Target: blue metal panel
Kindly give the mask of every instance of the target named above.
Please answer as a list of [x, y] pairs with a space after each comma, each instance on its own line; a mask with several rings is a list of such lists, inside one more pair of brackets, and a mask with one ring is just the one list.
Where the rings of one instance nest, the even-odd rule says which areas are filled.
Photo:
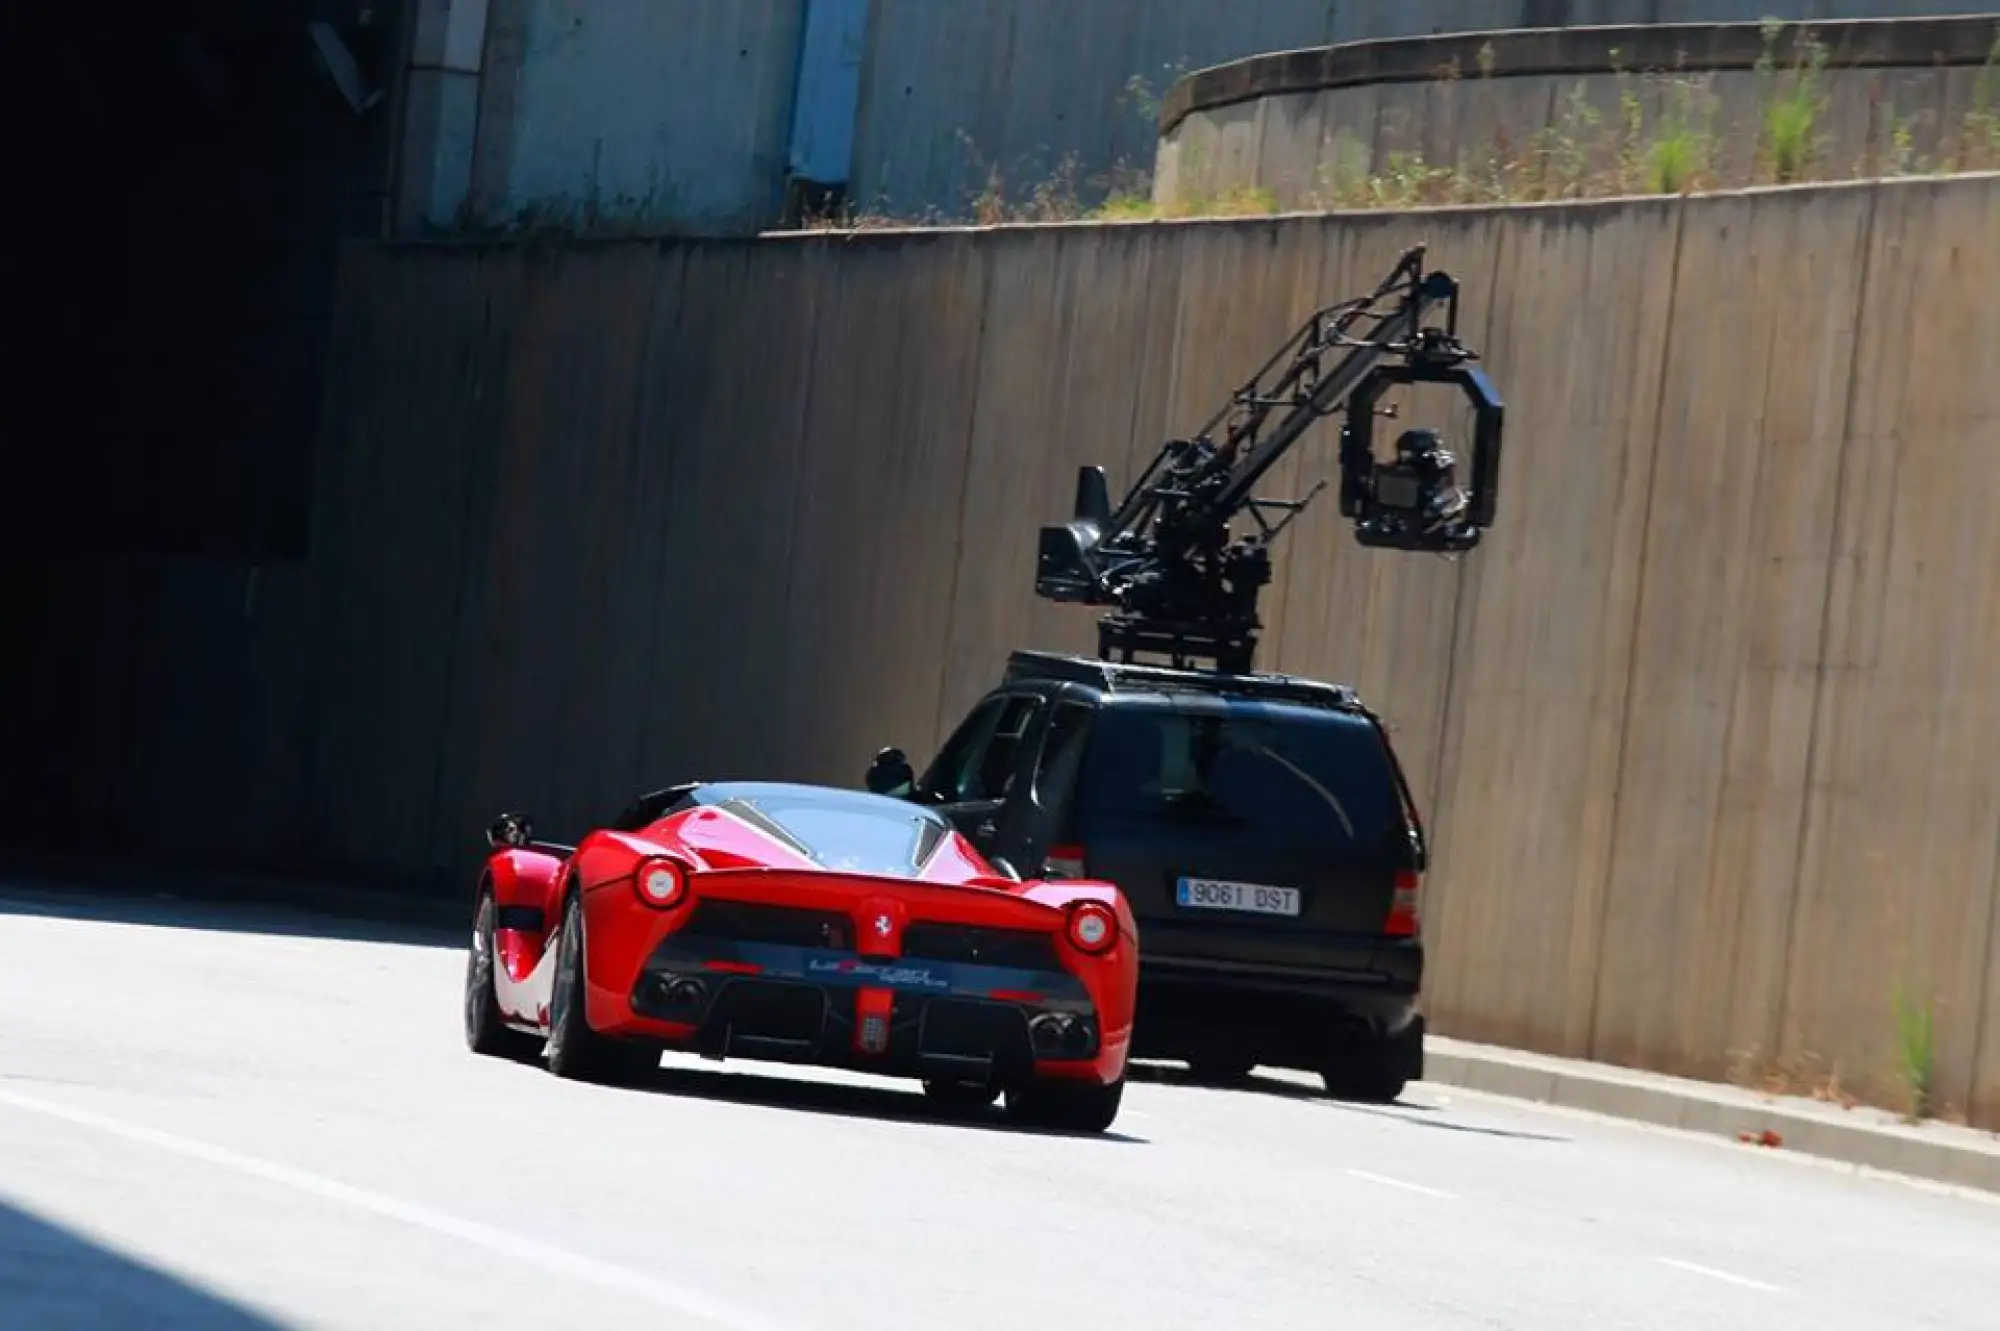
[[867, 39], [869, 0], [806, 0], [788, 165], [792, 176], [819, 185], [844, 184], [849, 177], [860, 85], [860, 70]]
[[551, 220], [604, 227], [658, 229], [687, 233], [738, 233], [773, 224], [785, 166], [794, 77], [798, 68], [801, 0], [510, 0], [521, 11], [522, 43], [518, 70], [488, 70], [488, 77], [510, 78], [514, 107], [506, 151], [504, 215], [490, 221]]

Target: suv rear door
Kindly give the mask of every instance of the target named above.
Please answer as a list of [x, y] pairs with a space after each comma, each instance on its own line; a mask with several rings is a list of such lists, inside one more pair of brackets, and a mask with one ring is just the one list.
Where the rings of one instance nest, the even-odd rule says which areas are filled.
[[1118, 882], [1143, 925], [1149, 954], [1250, 964], [1325, 965], [1328, 946], [1342, 937], [1371, 945], [1382, 938], [1391, 909], [1398, 871], [1414, 867], [1402, 784], [1381, 736], [1366, 718], [1304, 706], [1192, 697], [1119, 699], [1097, 710], [1075, 795], [1073, 834], [1083, 845], [1084, 873]]

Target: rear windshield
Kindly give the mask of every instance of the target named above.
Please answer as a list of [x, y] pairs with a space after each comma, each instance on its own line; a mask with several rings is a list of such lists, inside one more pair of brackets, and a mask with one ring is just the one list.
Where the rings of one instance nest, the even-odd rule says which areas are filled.
[[1338, 842], [1379, 847], [1399, 843], [1406, 827], [1399, 792], [1387, 755], [1372, 727], [1308, 714], [1262, 709], [1196, 714], [1134, 708], [1106, 708], [1098, 715], [1085, 768], [1080, 812], [1085, 817], [1171, 817], [1209, 820], [1236, 828], [1295, 836], [1303, 829]]
[[894, 876], [915, 874], [944, 838], [943, 826], [915, 809], [904, 812], [885, 800], [877, 807], [781, 793], [761, 793], [733, 798], [721, 806], [787, 841], [823, 867], [832, 871]]

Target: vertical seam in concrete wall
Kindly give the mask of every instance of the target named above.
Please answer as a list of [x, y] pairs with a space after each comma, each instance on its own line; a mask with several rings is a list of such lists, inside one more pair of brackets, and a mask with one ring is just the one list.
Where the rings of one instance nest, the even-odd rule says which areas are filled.
[[[653, 358], [661, 311], [660, 288], [668, 280], [675, 282], [674, 319], [677, 334], [685, 304], [686, 248], [657, 242], [649, 271], [644, 330], [635, 362], [641, 379], [631, 421], [627, 484], [629, 494], [645, 495], [644, 477], [656, 401], [661, 382]], [[650, 695], [665, 619], [660, 592], [667, 584], [672, 547], [670, 522], [662, 521], [662, 529], [654, 534], [655, 554], [647, 603], [652, 616], [646, 637], [646, 660], [640, 676]], [[661, 710], [650, 702], [640, 720], [641, 743], [632, 751], [636, 769], [630, 774], [636, 790], [647, 780], [642, 765], [653, 749], [650, 743], [651, 721]], [[671, 513], [676, 487], [676, 460], [686, 458], [685, 450], [669, 447], [664, 450], [664, 513]]]
[[[336, 261], [329, 333], [322, 352], [319, 375], [322, 385], [313, 441], [310, 448], [304, 567], [310, 585], [327, 576], [326, 540], [333, 502], [328, 493], [328, 480], [341, 474], [333, 464], [344, 424], [342, 391], [352, 384], [338, 381], [345, 366], [344, 349], [357, 328], [372, 331], [375, 312], [372, 294], [362, 287], [376, 266], [386, 263], [390, 257], [380, 246], [349, 243], [343, 246]], [[317, 615], [305, 634], [307, 665], [298, 692], [302, 735], [297, 804], [291, 816], [296, 828], [305, 828], [324, 784], [327, 672], [330, 652], [308, 650], [322, 644], [330, 615]], [[136, 630], [130, 652], [135, 658], [141, 649], [140, 630]]]
[[[828, 250], [818, 245], [799, 249], [801, 274], [812, 274], [811, 280], [823, 278], [826, 270], [831, 268], [831, 280], [813, 292], [814, 302], [810, 317], [806, 322], [808, 330], [800, 397], [798, 432], [793, 447], [794, 467], [800, 468], [809, 451], [817, 376], [817, 357], [822, 325], [839, 307], [849, 265], [827, 258]], [[789, 634], [796, 602], [796, 568], [800, 558], [799, 524], [806, 502], [799, 476], [793, 476], [786, 488], [792, 505], [787, 520], [787, 557], [785, 561], [785, 581], [780, 619], [781, 633]], [[780, 675], [782, 692], [779, 702], [779, 717], [787, 717], [792, 701], [790, 679]], [[751, 247], [745, 245], [741, 252], [749, 256]]]
[[1684, 195], [1674, 203], [1675, 222], [1659, 381], [1656, 388], [1647, 489], [1642, 517], [1641, 540], [1625, 665], [1626, 681], [1621, 703], [1614, 784], [1612, 792], [1608, 850], [1602, 870], [1603, 878], [1597, 897], [1591, 997], [1585, 1025], [1585, 1057], [1594, 1056], [1598, 1041], [1597, 1024], [1605, 973], [1604, 950], [1611, 908], [1611, 886], [1616, 876], [1618, 840], [1626, 756], [1633, 710], [1632, 668], [1636, 659], [1646, 602], [1648, 564], [1651, 552], [1652, 519], [1659, 481], [1664, 409], [1672, 365], [1680, 270], [1688, 202]]
[[[1134, 383], [1129, 396], [1128, 428], [1125, 443], [1125, 452], [1128, 457], [1139, 438], [1142, 408], [1151, 400], [1144, 395], [1142, 383]], [[1159, 242], [1159, 231], [1155, 229], [1142, 233], [1128, 233], [1144, 237], [1136, 243], [1141, 252], [1138, 267], [1142, 279], [1150, 276], [1153, 261]], [[1139, 306], [1136, 337], [1142, 345], [1152, 326], [1148, 316], [1153, 308], [1150, 296], [1153, 285], [1150, 281], [1143, 281], [1140, 289], [1148, 292], [1149, 296]], [[1151, 220], [1135, 224], [1157, 229], [1159, 222]], [[1178, 308], [1178, 286], [1176, 296]]]
[[[964, 433], [964, 449], [959, 466], [961, 479], [957, 510], [951, 578], [947, 597], [944, 642], [944, 660], [949, 663], [958, 620], [960, 574], [965, 560], [965, 537], [970, 485], [977, 437], [980, 391], [984, 378], [984, 341], [990, 317], [995, 272], [998, 267], [990, 246], [975, 247], [983, 266], [979, 322], [974, 344], [972, 386]], [[947, 719], [945, 712], [947, 703], [954, 695], [950, 679], [940, 677], [938, 696], [934, 705], [934, 746], [943, 742]]]
[[1979, 996], [1974, 1015], [1968, 1072], [1969, 1090], [1964, 1111], [1970, 1121], [1981, 1122], [1982, 1056], [1995, 995], [1994, 980], [1996, 966], [2000, 966], [2000, 916], [2000, 828], [1995, 829], [1995, 867], [1990, 881], [1986, 926], [1987, 937], [1984, 963], [1978, 989]]
[[[1447, 752], [1450, 738], [1457, 684], [1456, 668], [1463, 648], [1461, 624], [1469, 569], [1463, 560], [1455, 560], [1449, 641], [1431, 766], [1425, 802], [1434, 817], [1441, 810]], [[1511, 236], [1510, 230], [1501, 228], [1498, 262], [1490, 267], [1487, 301], [1483, 311], [1485, 344], [1491, 345], [1499, 296], [1500, 274], [1509, 269], [1507, 250]]]
[[[1723, 824], [1732, 781], [1730, 763], [1738, 728], [1739, 704], [1746, 675], [1753, 669], [1753, 630], [1744, 634], [1730, 677], [1729, 704], [1722, 740], [1720, 769], [1709, 826], [1710, 835], [1703, 887], [1704, 896], [1716, 878], [1724, 842], [1716, 832]], [[1753, 896], [1752, 890], [1736, 893], [1722, 985], [1724, 1001], [1721, 1010], [1725, 1015], [1734, 1011], [1745, 916]], [[1775, 319], [1767, 332], [1764, 381], [1758, 409], [1758, 420], [1769, 421], [1772, 389], [1776, 375], [1778, 344], [1788, 336], [1789, 328]], [[1760, 510], [1770, 466], [1770, 451], [1761, 440], [1751, 485], [1752, 511]], [[1758, 532], [1754, 524], [1746, 539], [1746, 580], [1755, 577], [1758, 563]], [[1836, 460], [1836, 517], [1830, 525], [1830, 544], [1838, 539], [1839, 464]], [[1848, 397], [1851, 406], [1853, 365], [1850, 358]], [[1862, 285], [1866, 279], [1866, 257], [1864, 253]], [[1810, 797], [1802, 789], [1802, 809]]]
[[1467, 576], [1465, 564], [1459, 562], [1453, 582], [1451, 621], [1439, 712], [1432, 751], [1434, 755], [1425, 800], [1434, 816], [1440, 808], [1445, 764], [1443, 760], [1449, 741], [1457, 682], [1456, 669], [1461, 651], [1464, 647], [1462, 621]]
[[[422, 844], [435, 847], [441, 844], [440, 828], [449, 761], [454, 749], [452, 741], [460, 663], [464, 641], [464, 608], [474, 574], [467, 567], [474, 485], [462, 484], [453, 487], [457, 495], [452, 524], [456, 535], [445, 660], [438, 703], [432, 713], [438, 728], [433, 750], [429, 813], [422, 836]], [[483, 256], [472, 261], [475, 270], [468, 284], [487, 290], [488, 298], [480, 335], [469, 355], [475, 359], [485, 348], [491, 325], [490, 281], [479, 270], [488, 266]], [[465, 463], [487, 460], [482, 456], [490, 440], [474, 439], [461, 457]]]
[[1834, 505], [1828, 543], [1828, 559], [1815, 657], [1816, 675], [1807, 738], [1801, 805], [1796, 829], [1791, 889], [1785, 917], [1785, 929], [1767, 1043], [1773, 1052], [1782, 1048], [1784, 1023], [1790, 1003], [1790, 981], [1795, 957], [1797, 928], [1802, 899], [1806, 851], [1812, 823], [1813, 797], [1829, 668], [1828, 653], [1833, 598], [1847, 507], [1847, 475], [1855, 423], [1854, 419], [1860, 363], [1867, 340], [1862, 333], [1862, 321], [1870, 305], [1876, 225], [1882, 187], [1869, 190], [1868, 214], [1862, 229], [1862, 268], [1853, 320], [1854, 332], [1843, 404], [1842, 433], [1836, 460]]

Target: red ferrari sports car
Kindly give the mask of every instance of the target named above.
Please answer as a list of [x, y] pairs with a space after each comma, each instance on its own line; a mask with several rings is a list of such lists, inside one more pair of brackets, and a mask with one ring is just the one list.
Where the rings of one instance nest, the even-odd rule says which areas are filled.
[[1119, 888], [1096, 880], [1020, 881], [989, 864], [938, 812], [884, 795], [794, 783], [691, 783], [648, 794], [573, 847], [532, 840], [527, 817], [506, 813], [487, 830], [491, 849], [479, 879], [465, 993], [465, 1037], [474, 1052], [529, 1061], [542, 1055], [556, 1076], [616, 1081], [650, 1071], [664, 1050], [840, 1067], [921, 1079], [928, 1095], [955, 1104], [991, 1104], [1004, 1093], [1010, 1116], [1044, 1126], [1103, 1132], [1118, 1114], [1135, 1007], [1138, 953], [1135, 921]]

